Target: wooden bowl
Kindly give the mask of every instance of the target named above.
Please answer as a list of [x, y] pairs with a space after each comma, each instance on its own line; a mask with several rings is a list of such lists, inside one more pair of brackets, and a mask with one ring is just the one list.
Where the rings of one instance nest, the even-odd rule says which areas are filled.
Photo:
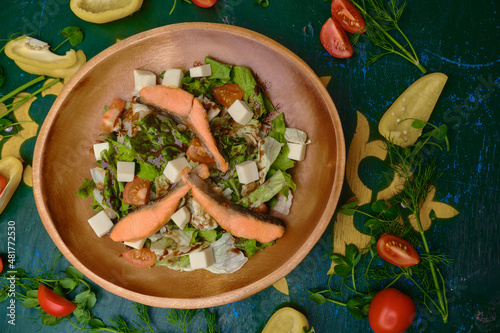
[[[56, 245], [68, 260], [87, 277], [103, 288], [119, 296], [151, 306], [171, 308], [200, 308], [220, 305], [240, 300], [267, 288], [293, 270], [306, 256], [320, 238], [332, 218], [342, 187], [345, 165], [345, 144], [341, 125], [334, 103], [319, 79], [306, 63], [280, 44], [260, 34], [238, 27], [208, 23], [185, 23], [171, 25], [144, 32], [121, 41], [97, 55], [81, 68], [64, 88], [51, 108], [38, 136], [33, 159], [34, 193], [39, 213], [46, 229]], [[243, 268], [232, 274], [217, 275], [204, 270], [189, 272], [179, 272], [163, 267], [148, 269], [133, 267], [120, 257], [124, 245], [112, 241], [109, 237], [97, 238], [86, 220], [95, 214], [91, 209], [91, 199], [84, 200], [74, 194], [85, 178], [90, 178], [89, 168], [95, 167], [95, 157], [87, 151], [99, 137], [99, 124], [104, 105], [108, 105], [113, 97], [129, 99], [134, 91], [133, 69], [146, 69], [159, 73], [167, 68], [188, 68], [204, 62], [205, 55], [223, 62], [249, 67], [257, 77], [275, 106], [284, 113], [287, 125], [305, 130], [312, 142], [307, 148], [306, 160], [296, 164], [292, 174], [297, 185], [290, 214], [284, 218], [288, 228], [285, 235], [274, 245], [251, 257]]]

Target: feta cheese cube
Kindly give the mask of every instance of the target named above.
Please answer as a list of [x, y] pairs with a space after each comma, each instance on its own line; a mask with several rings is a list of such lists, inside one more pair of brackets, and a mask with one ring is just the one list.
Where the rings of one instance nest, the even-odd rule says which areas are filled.
[[98, 143], [93, 145], [93, 148], [96, 160], [100, 160], [101, 158], [101, 152], [109, 149], [109, 143], [107, 142], [103, 142], [105, 143]]
[[197, 77], [207, 77], [212, 75], [211, 67], [210, 64], [207, 64], [203, 65], [195, 67], [189, 69], [190, 73], [190, 76], [194, 78]]
[[211, 266], [216, 263], [215, 258], [212, 247], [209, 247], [199, 252], [189, 254], [189, 257], [192, 270], [193, 269], [207, 268], [207, 267]]
[[255, 161], [246, 161], [237, 165], [236, 164], [236, 169], [238, 177], [239, 180], [241, 184], [246, 184], [250, 183], [259, 179], [259, 174], [257, 164]]
[[114, 225], [110, 219], [104, 211], [100, 211], [100, 212], [88, 220], [89, 223], [92, 228], [96, 234], [99, 238], [101, 237], [110, 231]]
[[125, 241], [124, 244], [128, 246], [139, 250], [142, 249], [146, 240], [146, 238], [135, 241]]
[[117, 164], [117, 180], [120, 182], [129, 182], [133, 180], [135, 175], [135, 162], [128, 162], [118, 161]]
[[142, 88], [150, 86], [155, 86], [156, 84], [156, 75], [152, 72], [147, 70], [143, 70], [137, 69], [138, 70], [134, 70], [135, 92], [139, 92]]
[[181, 172], [187, 167], [191, 168], [190, 164], [189, 163], [185, 157], [181, 157], [174, 160], [169, 161], [163, 172], [163, 173], [171, 183], [175, 183], [179, 181], [181, 178]]
[[184, 229], [184, 228], [191, 219], [191, 214], [188, 208], [184, 206], [183, 207], [176, 211], [171, 217], [171, 218], [178, 227], [182, 230]]
[[305, 144], [301, 144], [293, 143], [288, 142], [287, 144], [290, 150], [287, 157], [293, 160], [300, 161], [304, 160], [306, 151], [306, 146]]
[[294, 128], [286, 128], [285, 130], [285, 134], [284, 136], [286, 141], [288, 142], [300, 144], [306, 144], [308, 143], [307, 138], [307, 133], [304, 131]]
[[184, 77], [184, 74], [181, 69], [167, 69], [164, 74], [163, 80], [162, 81], [162, 85], [167, 86], [173, 86], [179, 88], [183, 87], [182, 86], [182, 81]]
[[254, 114], [247, 104], [247, 103], [241, 100], [237, 100], [228, 108], [228, 112], [234, 120], [238, 123], [242, 125], [245, 125], [253, 118]]

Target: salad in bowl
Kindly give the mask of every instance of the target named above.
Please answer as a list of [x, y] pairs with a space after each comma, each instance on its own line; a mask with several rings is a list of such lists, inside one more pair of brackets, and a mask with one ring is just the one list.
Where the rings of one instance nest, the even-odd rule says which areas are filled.
[[304, 159], [308, 140], [305, 131], [286, 127], [284, 114], [277, 111], [253, 75], [249, 68], [222, 63], [207, 56], [204, 63], [186, 70], [172, 67], [159, 74], [143, 69], [134, 70], [135, 91], [129, 99], [114, 98], [106, 107], [99, 123], [102, 135], [92, 147], [97, 165], [90, 170], [90, 178], [84, 181], [77, 194], [83, 198], [93, 197], [92, 209], [97, 213], [87, 221], [98, 237], [108, 236], [116, 242], [123, 242], [125, 246], [122, 257], [131, 264], [140, 267], [164, 266], [181, 271], [204, 269], [217, 274], [232, 273], [240, 269], [254, 253], [273, 244], [285, 233], [287, 223], [275, 215], [286, 216], [290, 211], [296, 186], [289, 172], [296, 162]]

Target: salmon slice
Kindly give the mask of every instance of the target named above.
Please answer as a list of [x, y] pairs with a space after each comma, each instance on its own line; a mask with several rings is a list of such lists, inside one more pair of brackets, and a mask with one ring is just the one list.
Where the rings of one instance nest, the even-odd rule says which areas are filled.
[[235, 236], [250, 239], [254, 239], [262, 243], [272, 242], [283, 235], [286, 227], [283, 221], [279, 218], [264, 214], [261, 214], [245, 208], [230, 201], [218, 194], [193, 172], [189, 172], [182, 176], [183, 181], [191, 187], [193, 197], [217, 222], [221, 227]]
[[[110, 236], [113, 241], [133, 241], [149, 237], [157, 232], [166, 224], [170, 221], [171, 217], [177, 209], [181, 200], [190, 190], [190, 186], [180, 181], [175, 188], [168, 193], [149, 204], [141, 207], [135, 211], [125, 216], [116, 223], [111, 232]], [[210, 174], [208, 168], [205, 164], [201, 164], [190, 172], [195, 173], [199, 179], [206, 179]]]
[[204, 108], [202, 103], [190, 93], [179, 88], [158, 85], [150, 87], [145, 87], [139, 91], [138, 103], [147, 105], [158, 113], [173, 118], [178, 122], [186, 125], [201, 141], [203, 145], [215, 159], [218, 169], [223, 172], [227, 171], [229, 166], [219, 151], [214, 138], [210, 130], [209, 123], [206, 110]]

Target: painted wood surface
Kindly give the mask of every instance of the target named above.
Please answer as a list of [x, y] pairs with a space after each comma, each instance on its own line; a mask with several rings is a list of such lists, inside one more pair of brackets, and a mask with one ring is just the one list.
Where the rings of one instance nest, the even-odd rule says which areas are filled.
[[[425, 67], [431, 72], [444, 72], [449, 78], [430, 121], [436, 124], [448, 124], [451, 152], [439, 154], [438, 165], [443, 174], [438, 183], [431, 204], [443, 203], [447, 214], [430, 226], [427, 232], [432, 250], [448, 253], [454, 262], [443, 271], [449, 287], [450, 321], [444, 325], [437, 314], [430, 314], [421, 304], [417, 305], [417, 319], [408, 332], [496, 332], [500, 330], [499, 311], [500, 250], [499, 241], [499, 187], [500, 169], [498, 156], [500, 87], [498, 36], [500, 32], [499, 1], [431, 0], [409, 0], [400, 25], [413, 43]], [[422, 75], [415, 66], [396, 56], [388, 55], [370, 67], [363, 66], [368, 56], [378, 50], [366, 40], [361, 39], [354, 47], [354, 56], [346, 60], [335, 59], [328, 55], [319, 42], [319, 31], [330, 14], [330, 3], [319, 0], [303, 1], [293, 0], [287, 1], [271, 0], [268, 9], [255, 5], [252, 0], [220, 0], [212, 9], [203, 9], [178, 0], [173, 14], [168, 15], [175, 1], [146, 0], [140, 11], [128, 18], [102, 25], [95, 25], [80, 20], [69, 10], [69, 0], [14, 1], [2, 2], [0, 17], [0, 38], [7, 38], [13, 33], [31, 33], [54, 45], [62, 39], [58, 32], [70, 24], [80, 26], [86, 35], [81, 47], [89, 59], [115, 42], [142, 31], [172, 23], [196, 21], [216, 22], [244, 27], [262, 33], [287, 47], [307, 62], [319, 77], [332, 77], [324, 81], [339, 111], [349, 151], [347, 175], [341, 204], [357, 195], [367, 202], [374, 196], [386, 197], [391, 194], [379, 186], [380, 161], [385, 153], [378, 148], [377, 122], [388, 107], [408, 86]], [[350, 316], [345, 309], [331, 304], [317, 305], [308, 299], [308, 288], [326, 288], [331, 263], [326, 255], [355, 235], [361, 245], [366, 239], [349, 220], [341, 217], [332, 223], [318, 243], [301, 264], [277, 285], [239, 302], [213, 308], [218, 317], [217, 326], [222, 332], [259, 332], [276, 308], [289, 304], [301, 309], [317, 332], [370, 332], [368, 320], [359, 321]], [[53, 260], [57, 250], [40, 222], [34, 202], [29, 173], [37, 131], [56, 95], [56, 90], [38, 97], [16, 113], [16, 119], [37, 122], [24, 125], [22, 134], [16, 138], [0, 142], [2, 156], [11, 155], [23, 159], [25, 176], [12, 201], [0, 216], [0, 253], [7, 253], [7, 221], [16, 221], [17, 266], [33, 273]], [[66, 324], [56, 328], [44, 327], [31, 318], [35, 313], [18, 305], [18, 314], [15, 328], [5, 321], [6, 306], [0, 304], [0, 332], [72, 332], [72, 327]], [[110, 316], [121, 315], [133, 321], [132, 303], [96, 287], [97, 296], [96, 315], [106, 321]], [[34, 77], [19, 70], [4, 54], [0, 54], [0, 63], [7, 75], [6, 85], [0, 89], [0, 94], [4, 94]], [[151, 309], [151, 315], [157, 332], [179, 332], [164, 322], [165, 309]], [[205, 330], [205, 322], [201, 315], [187, 332]], [[63, 259], [55, 269], [63, 269], [68, 263]], [[455, 209], [460, 214], [450, 219]], [[411, 293], [404, 283], [400, 287]]]

